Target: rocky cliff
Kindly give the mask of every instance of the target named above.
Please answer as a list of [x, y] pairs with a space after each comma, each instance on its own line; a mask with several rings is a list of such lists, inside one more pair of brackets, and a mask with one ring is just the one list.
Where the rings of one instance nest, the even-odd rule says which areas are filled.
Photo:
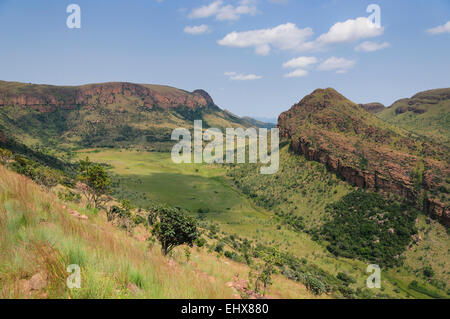
[[44, 112], [51, 112], [58, 108], [71, 109], [81, 105], [88, 106], [104, 106], [123, 102], [123, 97], [135, 97], [138, 104], [145, 107], [152, 108], [156, 106], [163, 108], [174, 108], [182, 105], [190, 108], [203, 107], [214, 104], [213, 100], [206, 91], [201, 90], [197, 90], [191, 93], [181, 90], [164, 86], [154, 85], [137, 84], [124, 82], [116, 82], [78, 86], [71, 87], [15, 83], [0, 81], [0, 106], [8, 105], [19, 106], [26, 106]]
[[337, 173], [349, 183], [355, 186], [385, 193], [393, 193], [427, 210], [428, 214], [448, 226], [450, 225], [450, 213], [448, 192], [450, 172], [448, 161], [448, 147], [431, 144], [383, 122], [359, 106], [350, 101], [333, 89], [320, 89], [307, 96], [289, 110], [281, 114], [278, 121], [278, 126], [282, 135], [290, 140], [293, 150], [309, 159], [323, 163], [331, 170]]
[[192, 128], [194, 120], [203, 120], [205, 127], [249, 127], [251, 124], [226, 112], [215, 105], [210, 95], [204, 90], [187, 91], [162, 85], [139, 84], [124, 82], [116, 82], [84, 85], [80, 86], [64, 86], [42, 85], [0, 81], [0, 130], [8, 136], [14, 137], [31, 145], [40, 145], [52, 148], [62, 144], [66, 147], [138, 147], [150, 150], [168, 150], [172, 145], [171, 134], [172, 130], [178, 127]]

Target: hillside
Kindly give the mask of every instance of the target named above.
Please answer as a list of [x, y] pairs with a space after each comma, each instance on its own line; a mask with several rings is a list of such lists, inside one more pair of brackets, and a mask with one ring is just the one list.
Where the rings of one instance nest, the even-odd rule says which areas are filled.
[[450, 88], [445, 88], [421, 92], [416, 94], [412, 97], [398, 100], [394, 104], [377, 114], [378, 117], [388, 122], [408, 130], [432, 139], [437, 142], [447, 144], [450, 142]]
[[206, 91], [200, 90], [189, 92], [167, 86], [116, 82], [78, 86], [52, 86], [0, 81], [0, 130], [5, 135], [14, 137], [29, 145], [39, 145], [70, 148], [83, 147], [127, 147], [138, 146], [145, 149], [168, 150], [170, 143], [171, 130], [178, 127], [192, 128], [194, 119], [202, 119], [205, 127], [247, 127], [251, 124], [220, 109]]
[[[25, 177], [12, 172], [0, 164], [0, 281], [2, 285], [0, 292], [0, 298], [88, 298], [240, 298], [240, 289], [247, 284], [249, 269], [247, 265], [207, 252], [206, 248], [197, 247], [190, 249], [189, 259], [185, 256], [187, 247], [176, 249], [171, 257], [163, 256], [155, 243], [149, 240], [151, 236], [141, 224], [131, 230], [124, 230], [107, 221], [104, 211], [90, 210], [70, 201], [65, 202]], [[305, 286], [278, 275], [273, 276], [273, 285], [268, 290], [268, 295], [272, 298], [315, 298], [314, 294], [308, 291]], [[66, 280], [70, 274], [66, 269], [71, 264], [79, 265], [81, 269], [81, 289], [69, 289], [66, 285]]]
[[449, 150], [448, 146], [434, 143], [385, 122], [344, 97], [332, 88], [317, 90], [305, 97], [288, 111], [281, 114], [278, 123], [282, 136], [289, 139], [295, 152], [305, 155], [307, 159], [325, 163], [330, 170], [338, 173], [346, 181], [353, 185], [375, 191], [394, 194], [410, 202], [445, 224], [450, 225], [449, 193], [450, 183]]

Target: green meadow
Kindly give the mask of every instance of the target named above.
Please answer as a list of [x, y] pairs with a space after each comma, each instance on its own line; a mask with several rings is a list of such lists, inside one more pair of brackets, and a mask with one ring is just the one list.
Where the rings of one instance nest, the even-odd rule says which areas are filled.
[[[133, 150], [101, 149], [80, 150], [77, 157], [82, 158], [88, 156], [91, 160], [108, 164], [110, 172], [114, 176], [116, 197], [130, 199], [136, 206], [144, 208], [152, 202], [161, 202], [187, 209], [195, 216], [209, 223], [218, 225], [222, 234], [233, 234], [250, 240], [254, 243], [278, 248], [298, 258], [306, 258], [309, 263], [334, 276], [341, 272], [346, 273], [356, 279], [356, 283], [352, 284], [352, 288], [366, 289], [369, 296], [388, 296], [396, 298], [417, 297], [426, 298], [431, 296], [408, 289], [408, 285], [416, 276], [411, 269], [401, 268], [388, 270], [382, 278], [383, 288], [379, 291], [369, 291], [365, 287], [367, 265], [362, 261], [334, 256], [325, 249], [325, 245], [313, 240], [308, 233], [295, 230], [275, 217], [274, 211], [257, 204], [250, 196], [246, 195], [234, 184], [229, 172], [235, 169], [222, 165], [192, 164], [176, 164], [171, 161], [170, 153], [148, 152]], [[318, 170], [316, 163], [307, 165], [300, 160], [296, 165], [302, 164], [304, 182], [308, 180], [312, 186], [308, 188], [308, 192], [299, 195], [290, 202], [283, 202], [275, 207], [286, 209], [296, 207], [299, 213], [304, 216], [307, 222], [316, 222], [311, 214], [323, 215], [324, 206], [314, 204], [317, 198], [327, 194], [327, 202], [339, 198], [349, 190], [344, 184], [335, 181], [335, 177], [323, 177], [327, 174], [325, 170]], [[283, 174], [284, 165], [294, 166], [286, 148], [281, 150], [282, 161], [279, 172], [265, 181], [269, 190], [274, 186], [273, 178], [288, 179]], [[338, 191], [322, 192], [330, 183], [330, 178]], [[255, 172], [247, 175], [260, 175], [254, 165]], [[293, 196], [296, 192], [294, 191], [289, 195]]]

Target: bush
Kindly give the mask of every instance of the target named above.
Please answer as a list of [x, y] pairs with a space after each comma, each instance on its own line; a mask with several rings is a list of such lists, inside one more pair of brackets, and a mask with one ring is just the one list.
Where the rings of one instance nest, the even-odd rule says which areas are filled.
[[326, 292], [326, 287], [324, 283], [318, 279], [310, 275], [306, 275], [304, 281], [305, 279], [305, 285], [307, 289], [311, 291], [316, 295], [320, 295]]
[[435, 274], [435, 273], [431, 266], [428, 266], [424, 267], [422, 271], [423, 271], [423, 275], [427, 278], [432, 278]]
[[200, 237], [196, 239], [195, 242], [196, 246], [201, 248], [202, 247], [206, 244], [206, 240], [202, 237]]
[[0, 148], [0, 163], [2, 164], [6, 164], [6, 163], [12, 156], [12, 152], [6, 149]]
[[224, 243], [222, 242], [218, 242], [215, 248], [216, 253], [217, 252], [220, 253], [222, 252], [224, 247]]
[[337, 276], [337, 278], [343, 282], [345, 286], [347, 286], [351, 284], [357, 282], [354, 279], [345, 273], [341, 272], [339, 272]]
[[230, 259], [233, 259], [233, 253], [229, 251], [225, 251], [224, 254], [224, 256]]

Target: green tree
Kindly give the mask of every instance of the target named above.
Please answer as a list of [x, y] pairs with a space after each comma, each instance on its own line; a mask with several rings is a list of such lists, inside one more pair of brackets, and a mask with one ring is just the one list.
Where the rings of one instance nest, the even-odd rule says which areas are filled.
[[79, 188], [85, 196], [92, 207], [98, 208], [104, 200], [104, 196], [108, 193], [110, 189], [111, 181], [104, 167], [99, 164], [94, 163], [90, 162], [89, 158], [86, 158], [86, 160], [81, 160], [79, 170], [78, 180], [82, 183]]
[[192, 218], [188, 216], [181, 210], [177, 208], [163, 207], [158, 209], [156, 216], [158, 217], [151, 216], [154, 225], [152, 233], [159, 241], [161, 245], [162, 254], [166, 255], [171, 252], [174, 247], [185, 244], [192, 246], [195, 240], [198, 238], [199, 234], [196, 221]]
[[272, 285], [272, 275], [274, 272], [276, 264], [280, 262], [280, 254], [278, 250], [272, 247], [271, 251], [267, 252], [263, 257], [264, 262], [257, 270], [255, 285], [255, 292], [258, 293], [260, 292], [260, 285], [262, 285], [262, 295], [264, 296], [268, 287]]

